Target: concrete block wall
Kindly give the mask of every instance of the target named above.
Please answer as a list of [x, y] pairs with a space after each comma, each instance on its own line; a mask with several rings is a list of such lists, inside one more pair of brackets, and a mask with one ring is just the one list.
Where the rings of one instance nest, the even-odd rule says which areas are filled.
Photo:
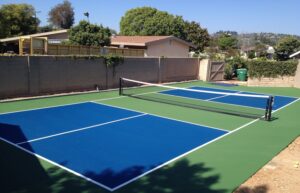
[[160, 82], [170, 82], [177, 81], [194, 80], [198, 78], [199, 68], [199, 59], [195, 58], [161, 58], [160, 61], [160, 67], [161, 71]]
[[286, 77], [270, 78], [249, 78], [248, 81], [248, 86], [256, 86], [273, 87], [293, 87], [295, 82], [295, 77], [285, 76]]
[[159, 58], [125, 58], [123, 63], [119, 64], [115, 69], [115, 75], [112, 68], [108, 69], [108, 82], [109, 88], [115, 88], [119, 86], [119, 78], [121, 77], [148, 82], [152, 82], [157, 83], [159, 80]]
[[25, 57], [21, 57], [18, 56], [14, 57], [0, 57], [0, 98], [4, 98], [12, 96], [17, 96], [29, 93], [29, 72], [30, 68], [29, 68], [27, 60], [29, 58]]
[[114, 88], [118, 87], [120, 77], [124, 77], [149, 82], [165, 82], [189, 80], [194, 80], [198, 78], [199, 68], [199, 60], [196, 58], [139, 58], [129, 57], [124, 59], [124, 63], [117, 65], [115, 69], [106, 67], [102, 58], [76, 58], [60, 56], [34, 56], [12, 57], [0, 56], [0, 99], [12, 97], [42, 95], [56, 93], [62, 93], [76, 91], [94, 90], [96, 84], [102, 89]]

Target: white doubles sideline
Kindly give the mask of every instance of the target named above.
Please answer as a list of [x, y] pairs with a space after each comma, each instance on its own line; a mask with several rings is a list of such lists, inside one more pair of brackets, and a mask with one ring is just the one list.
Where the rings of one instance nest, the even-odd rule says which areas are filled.
[[[260, 118], [253, 120], [223, 135], [197, 147], [189, 151], [174, 158], [152, 169], [130, 180], [112, 189], [108, 189], [108, 190], [113, 191], [118, 189], [140, 178], [148, 174], [173, 162], [191, 153], [212, 143], [221, 139], [238, 131], [260, 120]], [[300, 98], [274, 111], [274, 113], [300, 100]], [[107, 106], [111, 106], [113, 105], [109, 105]], [[127, 108], [123, 108], [121, 109], [125, 109]], [[139, 112], [141, 111], [136, 111]]]

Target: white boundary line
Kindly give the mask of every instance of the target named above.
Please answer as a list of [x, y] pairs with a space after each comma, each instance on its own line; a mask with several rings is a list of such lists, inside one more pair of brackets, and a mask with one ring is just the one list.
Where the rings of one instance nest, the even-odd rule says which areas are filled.
[[[59, 107], [70, 106], [74, 105], [87, 103], [92, 102], [94, 101], [81, 101], [83, 102], [78, 102], [67, 104], [57, 105], [42, 107], [30, 109], [24, 110], [13, 111], [4, 113], [0, 113], [0, 115], [12, 114], [15, 113], [26, 112], [38, 110], [53, 108]], [[127, 97], [125, 96], [118, 96], [116, 97], [107, 98], [95, 100], [96, 101], [102, 101], [111, 100], [121, 98]]]
[[87, 103], [85, 102], [77, 102], [79, 103], [74, 103], [59, 105], [49, 106], [36, 108], [24, 110], [12, 111], [10, 112], [0, 113], [0, 115], [3, 115], [17, 113], [28, 112], [38, 110], [53, 108], [57, 107], [70, 106], [80, 104]]
[[206, 143], [202, 144], [199, 146], [176, 157], [168, 161], [163, 163], [164, 164], [159, 165], [156, 167], [136, 177], [114, 188], [113, 187], [113, 191], [122, 187], [142, 177], [152, 172], [169, 164], [195, 151], [203, 147], [220, 139], [229, 134], [231, 132], [228, 132], [218, 137], [213, 139]]
[[[289, 96], [285, 95], [281, 95], [266, 93], [259, 93], [250, 91], [236, 90], [229, 89], [225, 88], [214, 87], [210, 87], [196, 86], [190, 86], [193, 87], [210, 88], [215, 89], [220, 89], [228, 91], [237, 91], [250, 93], [255, 94], [273, 96], [289, 97], [290, 98], [298, 99], [298, 97]], [[239, 87], [241, 87], [240, 84]]]
[[[173, 162], [185, 156], [210, 144], [221, 139], [238, 131], [260, 120], [260, 118], [253, 120], [241, 126], [214, 139], [193, 149], [172, 159], [150, 170], [128, 181], [112, 189], [112, 191], [116, 190], [138, 179], [148, 174]], [[274, 111], [274, 113], [300, 100], [300, 98], [298, 98], [298, 99], [278, 109]]]
[[112, 189], [96, 181], [92, 180], [92, 179], [85, 176], [70, 169], [58, 163], [52, 161], [38, 154], [32, 152], [26, 149], [11, 142], [1, 137], [0, 136], [0, 140], [1, 140], [17, 148], [18, 149], [22, 150], [29, 154], [41, 159], [47, 162], [65, 170], [73, 174], [82, 178], [99, 186], [107, 190], [112, 191], [113, 191]]
[[295, 100], [277, 109], [272, 112], [273, 113], [275, 113], [280, 110], [293, 104], [299, 101], [300, 99], [300, 98], [299, 98]]
[[[229, 103], [214, 101], [213, 101], [206, 99], [202, 99], [187, 97], [176, 95], [164, 93], [160, 93], [158, 94], [162, 94], [175, 97], [182, 98], [191, 99], [189, 100], [205, 101], [212, 103], [216, 103], [221, 104], [230, 105], [242, 107], [247, 108], [257, 109], [262, 110], [266, 110], [262, 108], [260, 108], [249, 106], [241, 105]], [[224, 94], [222, 97], [226, 97], [225, 96]], [[227, 96], [231, 96], [229, 95], [225, 95]], [[135, 96], [137, 96], [136, 94]], [[221, 98], [220, 96], [219, 98]]]
[[[83, 91], [73, 92], [61, 93], [45, 95], [28, 97], [23, 97], [8, 99], [1, 99], [0, 101], [0, 105], [1, 103], [12, 102], [17, 102], [30, 100], [41, 99], [46, 99], [51, 98], [62, 97], [66, 96], [66, 97], [70, 96], [83, 95], [88, 94], [92, 94], [99, 93], [99, 94], [107, 92], [118, 91], [119, 88], [112, 88], [110, 89], [97, 90]], [[200, 82], [200, 80], [185, 80], [187, 81], [174, 82], [170, 82], [162, 83], [165, 85], [174, 85], [187, 84], [196, 82]]]
[[[259, 118], [254, 120], [253, 120], [235, 129], [219, 137], [212, 140], [193, 149], [164, 163], [134, 178], [114, 188], [110, 188], [85, 176], [57, 163], [50, 160], [44, 157], [34, 153], [28, 150], [9, 141], [1, 137], [0, 136], [0, 140], [1, 140], [11, 145], [28, 153], [41, 159], [45, 161], [61, 168], [73, 174], [93, 183], [107, 190], [112, 191], [113, 191], [122, 187], [146, 175], [153, 171], [158, 169], [185, 156], [199, 149], [204, 147], [209, 144], [221, 139], [222, 138], [240, 130], [260, 120]], [[300, 100], [300, 98], [274, 111], [274, 113], [296, 102]], [[168, 119], [173, 120], [175, 119], [172, 119], [168, 118]], [[185, 121], [180, 121], [183, 122]]]
[[[45, 109], [59, 107], [74, 105], [79, 104], [90, 102], [94, 102], [118, 99], [119, 98], [124, 98], [129, 96], [117, 96], [115, 97], [105, 98], [101, 99], [97, 99], [95, 100], [78, 102], [66, 104], [49, 106], [36, 108], [24, 110], [11, 111], [11, 112], [0, 113], [0, 115], [10, 114], [15, 113], [31, 111]], [[143, 95], [153, 93], [158, 93], [163, 91], [153, 91], [154, 92], [150, 92], [139, 94], [136, 95]], [[296, 97], [295, 97], [280, 95], [275, 95], [278, 96], [287, 97], [296, 99], [300, 99]], [[239, 92], [237, 90], [224, 89], [222, 90], [235, 91]], [[191, 86], [191, 87], [195, 87], [206, 88], [206, 87], [198, 86]], [[214, 101], [211, 102], [224, 104], [225, 103]], [[207, 88], [217, 89], [222, 89], [220, 88], [208, 87]], [[237, 105], [236, 106], [248, 107], [249, 106]], [[200, 100], [202, 99], [199, 99], [190, 98], [188, 99]], [[250, 93], [257, 94], [259, 93], [252, 92], [248, 92]], [[250, 108], [261, 109], [261, 108], [250, 107]], [[249, 91], [239, 91], [240, 92], [247, 92]], [[189, 98], [187, 97], [181, 97], [184, 98]], [[174, 90], [175, 89], [170, 89], [170, 90]], [[234, 104], [229, 104], [232, 105], [236, 105]], [[168, 91], [168, 90], [164, 90], [164, 91]], [[165, 93], [161, 93], [159, 94], [163, 94]], [[165, 95], [169, 95], [171, 94], [167, 94]], [[186, 87], [189, 88], [191, 88], [190, 87]], [[171, 95], [174, 96], [176, 95]], [[51, 96], [50, 98], [52, 98]], [[54, 96], [53, 98], [55, 98]], [[207, 101], [209, 101], [208, 99]], [[16, 100], [15, 102], [17, 102]], [[226, 102], [225, 104], [227, 104]]]
[[22, 144], [34, 142], [46, 139], [55, 137], [72, 133], [82, 131], [89, 129], [106, 125], [110, 124], [127, 120], [136, 118], [147, 115], [146, 112], [145, 114], [141, 114], [129, 117], [124, 118], [111, 121], [98, 124], [90, 126], [77, 129], [71, 130], [68, 131], [55, 134], [42, 137], [33, 139], [30, 140], [17, 143], [17, 145], [22, 145]]
[[101, 103], [95, 102], [90, 102], [98, 105], [108, 106], [109, 107], [121, 109], [134, 112], [142, 114], [146, 114], [157, 117], [170, 120], [184, 123], [192, 125], [194, 125], [202, 127], [206, 127], [211, 129], [218, 130], [222, 131], [229, 132], [229, 130], [222, 129], [214, 127], [201, 124], [194, 123], [186, 121], [176, 119], [163, 116], [158, 115], [151, 113], [147, 113], [142, 111], [134, 110], [123, 107], [116, 106], [108, 104]]
[[[237, 131], [258, 121], [259, 119], [254, 120], [247, 123], [236, 129], [229, 132], [226, 130], [215, 128], [209, 126], [201, 125], [196, 124], [175, 119], [160, 116], [153, 114], [148, 114], [155, 116], [163, 118], [177, 121], [195, 125], [208, 127], [214, 129], [221, 130], [229, 133], [227, 133], [206, 143], [187, 152], [167, 162], [149, 171], [118, 186], [112, 189], [89, 178], [63, 166], [44, 157], [29, 151], [0, 137], [0, 141], [1, 140], [10, 144], [17, 148], [18, 148], [28, 153], [46, 161], [61, 168], [66, 170], [67, 171], [85, 179], [97, 185], [110, 191], [113, 191], [122, 187], [138, 179], [139, 178], [144, 176], [155, 170], [160, 168], [180, 158], [201, 148], [226, 136], [231, 134]], [[2, 113], [0, 115], [21, 112], [37, 110], [42, 109], [52, 108], [56, 107], [73, 105], [91, 102], [97, 104], [96, 101], [100, 101], [111, 100], [121, 98], [125, 98], [122, 96], [117, 96], [119, 97], [114, 97], [96, 100], [94, 101], [96, 102], [91, 101], [87, 101], [62, 105], [51, 106], [42, 108], [38, 108], [34, 109], [17, 111], [14, 112]], [[300, 100], [300, 98], [298, 98], [298, 99], [272, 112], [274, 113]], [[109, 106], [117, 108], [121, 108], [114, 106], [110, 105], [102, 104], [103, 105]], [[121, 109], [129, 110], [129, 109], [123, 108]], [[134, 111], [132, 110], [130, 108], [130, 111]], [[291, 97], [289, 98], [293, 98], [295, 97]], [[140, 111], [135, 111], [138, 112]]]
[[[224, 96], [215, 97], [208, 99], [204, 100], [207, 101], [211, 101], [216, 99], [223, 98], [231, 95], [222, 95]], [[241, 92], [237, 92], [235, 93], [239, 93]]]
[[[70, 133], [82, 130], [88, 129], [93, 127], [100, 126], [111, 123], [139, 117], [147, 115], [151, 115], [152, 116], [166, 119], [192, 125], [203, 127], [210, 129], [222, 131], [228, 133], [230, 132], [228, 130], [220, 129], [208, 126], [202, 125], [197, 124], [179, 120], [161, 116], [142, 112], [124, 108], [105, 104], [104, 104], [91, 101], [86, 103], [92, 103], [98, 105], [107, 106], [109, 107], [121, 109], [138, 113], [142, 113], [141, 114], [134, 116], [114, 121], [109, 122], [102, 124], [92, 126], [75, 130], [70, 131], [39, 138], [28, 141], [22, 142], [15, 144], [1, 137], [0, 136], [0, 140], [1, 140], [10, 144], [17, 148], [22, 150], [30, 154], [50, 163], [63, 169], [80, 177], [84, 178], [84, 179], [93, 183], [107, 190], [112, 191], [113, 191], [147, 174], [154, 170], [155, 168], [141, 175], [114, 188], [109, 188], [109, 187], [102, 184], [87, 177], [86, 176], [66, 167], [61, 165], [38, 154], [32, 152], [20, 146], [20, 145], [31, 142], [53, 137]], [[161, 167], [162, 167], [168, 163], [175, 160], [175, 158], [172, 159], [156, 168], [157, 169]], [[183, 155], [180, 155], [181, 157], [189, 153], [187, 152]]]
[[[111, 100], [122, 98], [125, 98], [129, 96], [115, 96], [117, 97], [113, 97], [107, 98], [99, 99], [88, 101], [77, 102], [73, 103], [58, 105], [49, 106], [36, 108], [24, 110], [12, 111], [10, 112], [0, 113], [0, 115], [3, 115], [17, 113], [33, 111], [38, 110], [53, 108], [60, 107], [69, 106], [74, 105], [87, 103], [92, 102], [97, 102]], [[154, 92], [150, 92], [139, 94], [137, 95], [143, 95], [147, 94], [156, 93], [160, 91], [152, 91]]]

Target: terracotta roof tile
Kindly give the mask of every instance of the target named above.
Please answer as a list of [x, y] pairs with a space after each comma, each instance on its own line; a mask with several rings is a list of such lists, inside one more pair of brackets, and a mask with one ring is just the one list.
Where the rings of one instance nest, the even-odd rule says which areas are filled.
[[178, 41], [190, 47], [194, 47], [196, 46], [189, 42], [188, 42], [173, 36], [112, 36], [111, 39], [111, 45], [116, 45], [121, 46], [119, 45], [136, 46], [147, 46], [152, 43], [155, 42], [163, 40], [169, 40], [169, 39]]
[[124, 43], [125, 44], [129, 43], [130, 44], [141, 44], [145, 45], [150, 42], [166, 39], [167, 39], [173, 36], [112, 36], [111, 39], [111, 43], [114, 44]]

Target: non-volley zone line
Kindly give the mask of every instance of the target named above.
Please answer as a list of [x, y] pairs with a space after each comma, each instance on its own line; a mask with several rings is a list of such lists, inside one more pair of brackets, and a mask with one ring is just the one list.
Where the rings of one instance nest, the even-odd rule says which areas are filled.
[[33, 139], [26, 141], [17, 143], [17, 145], [21, 145], [27, 143], [31, 143], [36, 141], [40, 141], [42, 140], [51, 138], [60, 136], [69, 134], [86, 130], [94, 128], [99, 127], [106, 125], [111, 124], [118, 122], [125, 121], [127, 120], [136, 118], [147, 115], [146, 113], [142, 114], [141, 114], [124, 118], [111, 121], [94, 125], [77, 129], [72, 130], [55, 134], [42, 137]]

